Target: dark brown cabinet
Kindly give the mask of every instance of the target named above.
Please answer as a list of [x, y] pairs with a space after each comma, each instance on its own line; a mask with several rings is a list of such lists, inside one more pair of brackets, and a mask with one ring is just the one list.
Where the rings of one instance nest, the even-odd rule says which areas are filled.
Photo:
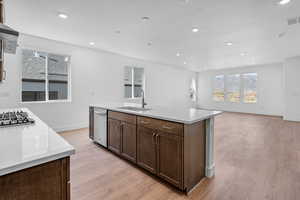
[[29, 168], [2, 176], [0, 176], [0, 200], [65, 200], [70, 200], [70, 161], [68, 157], [53, 161]]
[[124, 122], [122, 122], [121, 125], [121, 135], [122, 139], [121, 146], [121, 155], [127, 159], [133, 162], [136, 162], [137, 157], [136, 148], [136, 126], [137, 125]]
[[136, 144], [137, 144], [136, 121], [136, 116], [127, 114], [109, 111], [108, 114], [108, 149], [135, 163], [136, 163], [137, 157]]
[[93, 140], [94, 140], [94, 107], [89, 107], [89, 138]]
[[3, 63], [4, 62], [0, 61], [0, 82], [2, 82], [4, 78], [4, 72], [3, 67]]
[[156, 134], [157, 152], [157, 175], [176, 186], [180, 188], [182, 188], [183, 180], [183, 169], [182, 164], [183, 166], [182, 153], [182, 146], [183, 138], [181, 137], [170, 134], [170, 133], [159, 132]]
[[142, 126], [138, 126], [138, 130], [137, 139], [138, 137], [137, 144], [137, 154], [138, 152], [137, 164], [147, 170], [155, 174], [156, 174], [157, 170], [156, 169], [156, 147], [155, 136], [156, 132], [153, 130]]
[[189, 191], [202, 180], [205, 175], [205, 139], [206, 129], [205, 120], [190, 124], [186, 124], [139, 116], [113, 111], [108, 111], [108, 149], [154, 174], [182, 190]]
[[156, 129], [147, 128], [139, 124], [137, 133], [138, 137], [137, 145], [138, 159], [138, 165], [149, 171], [154, 174], [156, 174], [160, 177], [174, 185], [180, 188], [184, 187], [183, 186], [183, 152], [182, 154], [183, 146], [183, 138], [174, 134], [170, 133], [163, 132]]
[[121, 154], [121, 121], [109, 118], [108, 121], [108, 149], [109, 149], [114, 152], [118, 154]]

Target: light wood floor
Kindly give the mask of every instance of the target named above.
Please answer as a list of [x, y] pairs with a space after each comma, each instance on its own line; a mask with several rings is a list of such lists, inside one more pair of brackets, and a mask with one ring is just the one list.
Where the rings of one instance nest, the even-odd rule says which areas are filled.
[[300, 200], [300, 123], [290, 122], [286, 122], [277, 117], [272, 117], [241, 114], [226, 113], [216, 118], [215, 127], [215, 153], [216, 175], [213, 179], [203, 181], [201, 185], [188, 196], [177, 191], [173, 188], [132, 165], [109, 152], [93, 144], [88, 138], [88, 130], [84, 129], [62, 133], [63, 137], [67, 139], [76, 149], [76, 154], [71, 159], [71, 187], [72, 200], [134, 200], [138, 199], [149, 200], [178, 200], [182, 199], [207, 200]]

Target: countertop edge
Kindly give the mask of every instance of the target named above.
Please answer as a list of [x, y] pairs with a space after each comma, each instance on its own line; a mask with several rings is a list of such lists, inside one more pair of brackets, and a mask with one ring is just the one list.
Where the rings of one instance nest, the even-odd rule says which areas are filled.
[[213, 114], [200, 118], [199, 118], [195, 120], [188, 121], [172, 118], [165, 117], [161, 116], [154, 116], [153, 114], [141, 113], [139, 112], [122, 109], [114, 108], [107, 106], [106, 107], [104, 106], [94, 105], [90, 105], [90, 107], [100, 108], [103, 109], [120, 112], [130, 114], [147, 117], [164, 120], [174, 122], [190, 125], [190, 124], [194, 124], [194, 123], [208, 119], [212, 117], [214, 117], [223, 113], [222, 111], [214, 111], [218, 113]]
[[75, 154], [75, 150], [74, 148], [70, 148], [69, 150], [53, 155], [51, 155], [44, 157], [31, 161], [14, 165], [12, 167], [8, 167], [0, 170], [0, 176], [2, 176], [19, 171], [33, 167], [50, 162], [56, 160], [71, 156], [71, 155]]

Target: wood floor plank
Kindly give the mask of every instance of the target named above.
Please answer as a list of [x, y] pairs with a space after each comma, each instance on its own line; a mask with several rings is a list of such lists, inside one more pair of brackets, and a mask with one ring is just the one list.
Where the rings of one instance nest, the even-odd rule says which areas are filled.
[[71, 194], [72, 200], [176, 200], [184, 200], [188, 199], [197, 200], [299, 200], [300, 197], [300, 123], [284, 121], [278, 117], [233, 113], [225, 113], [215, 118], [215, 153], [216, 175], [213, 179], [204, 179], [195, 190], [187, 196], [169, 185], [150, 175], [144, 171], [91, 142], [88, 138], [88, 129], [81, 129], [62, 133], [62, 136], [76, 148], [76, 153], [71, 159]]

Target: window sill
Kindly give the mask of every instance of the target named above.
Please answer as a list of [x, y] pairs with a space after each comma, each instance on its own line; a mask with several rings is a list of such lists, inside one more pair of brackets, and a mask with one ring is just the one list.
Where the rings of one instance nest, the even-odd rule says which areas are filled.
[[20, 104], [48, 104], [63, 103], [70, 103], [73, 101], [69, 100], [52, 100], [48, 101], [32, 101], [24, 102], [20, 102]]

